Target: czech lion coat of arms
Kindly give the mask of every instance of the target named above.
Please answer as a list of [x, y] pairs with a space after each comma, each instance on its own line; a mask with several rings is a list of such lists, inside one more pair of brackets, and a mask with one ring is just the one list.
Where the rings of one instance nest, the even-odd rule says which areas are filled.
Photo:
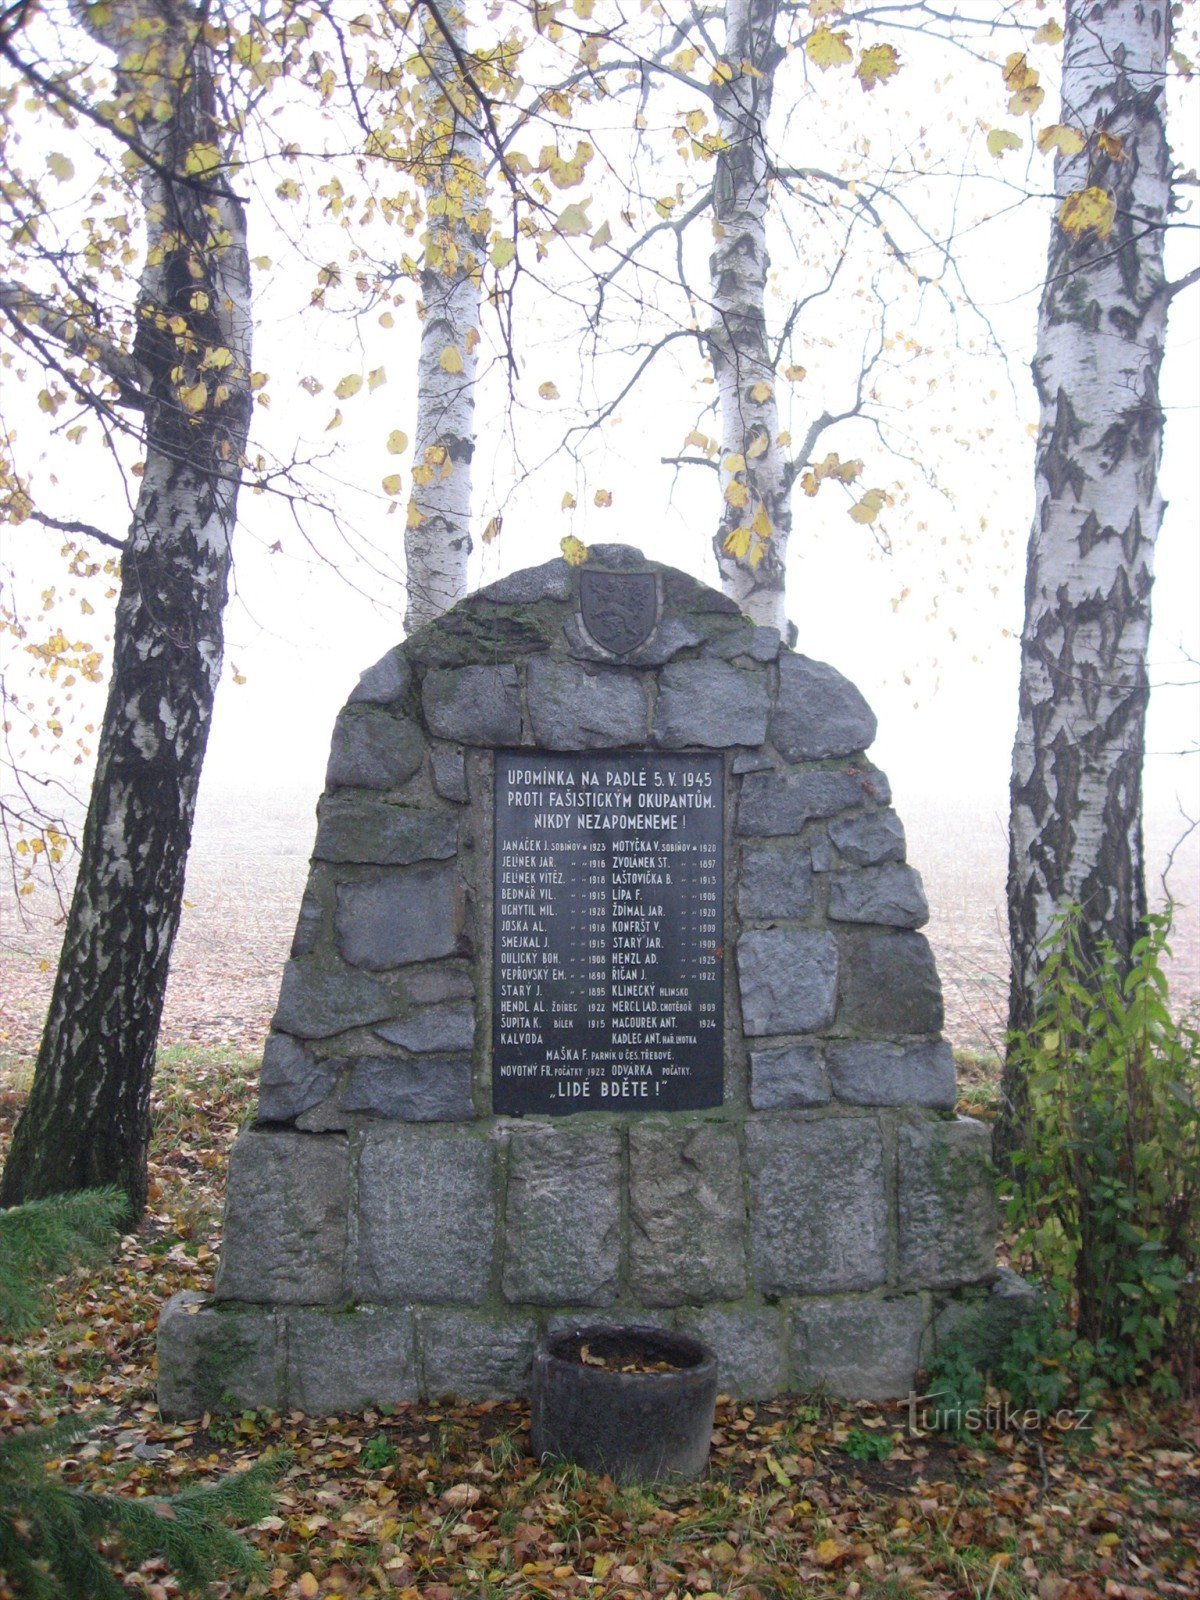
[[611, 655], [622, 656], [633, 653], [650, 638], [657, 624], [657, 582], [654, 572], [612, 572], [584, 569], [580, 574], [580, 611], [583, 622], [592, 640]]

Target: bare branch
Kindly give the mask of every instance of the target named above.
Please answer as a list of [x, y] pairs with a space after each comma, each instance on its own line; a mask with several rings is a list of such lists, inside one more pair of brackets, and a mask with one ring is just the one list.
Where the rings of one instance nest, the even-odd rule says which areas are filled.
[[0, 307], [20, 334], [28, 335], [35, 328], [78, 359], [97, 366], [119, 390], [119, 403], [137, 409], [144, 409], [143, 390], [145, 375], [136, 359], [113, 341], [63, 308], [39, 294], [11, 281], [0, 279]]

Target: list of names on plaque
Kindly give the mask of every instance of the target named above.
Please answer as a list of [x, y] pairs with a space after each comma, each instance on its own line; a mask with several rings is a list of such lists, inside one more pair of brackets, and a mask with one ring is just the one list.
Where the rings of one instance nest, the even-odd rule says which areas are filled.
[[634, 752], [592, 757], [498, 752], [495, 763], [495, 870], [493, 944], [493, 1105], [497, 1113], [697, 1109], [721, 1104], [723, 1079], [723, 770], [721, 757]]

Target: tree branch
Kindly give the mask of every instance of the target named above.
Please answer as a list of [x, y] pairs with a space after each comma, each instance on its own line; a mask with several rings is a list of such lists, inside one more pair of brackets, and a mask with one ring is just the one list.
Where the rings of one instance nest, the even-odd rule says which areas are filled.
[[0, 280], [0, 307], [20, 334], [28, 335], [35, 328], [78, 359], [96, 365], [118, 389], [120, 403], [134, 409], [144, 410], [143, 388], [145, 375], [135, 358], [110, 339], [43, 296], [9, 280]]

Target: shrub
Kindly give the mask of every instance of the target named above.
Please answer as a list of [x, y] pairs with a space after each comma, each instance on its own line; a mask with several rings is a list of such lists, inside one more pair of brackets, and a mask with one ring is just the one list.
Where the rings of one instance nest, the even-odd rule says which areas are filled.
[[1121, 1385], [1148, 1377], [1161, 1390], [1192, 1382], [1200, 1301], [1200, 1031], [1195, 1018], [1172, 1018], [1163, 961], [1168, 952], [1169, 917], [1148, 918], [1148, 932], [1135, 946], [1127, 972], [1108, 943], [1093, 956], [1085, 953], [1077, 910], [1061, 915], [1042, 975], [1041, 1001], [1035, 1026], [1011, 1041], [1029, 1101], [1025, 1143], [1013, 1160], [1017, 1186], [1008, 1211], [1018, 1246], [1049, 1290], [1050, 1301], [1074, 1308], [1074, 1366], [1104, 1382]]

